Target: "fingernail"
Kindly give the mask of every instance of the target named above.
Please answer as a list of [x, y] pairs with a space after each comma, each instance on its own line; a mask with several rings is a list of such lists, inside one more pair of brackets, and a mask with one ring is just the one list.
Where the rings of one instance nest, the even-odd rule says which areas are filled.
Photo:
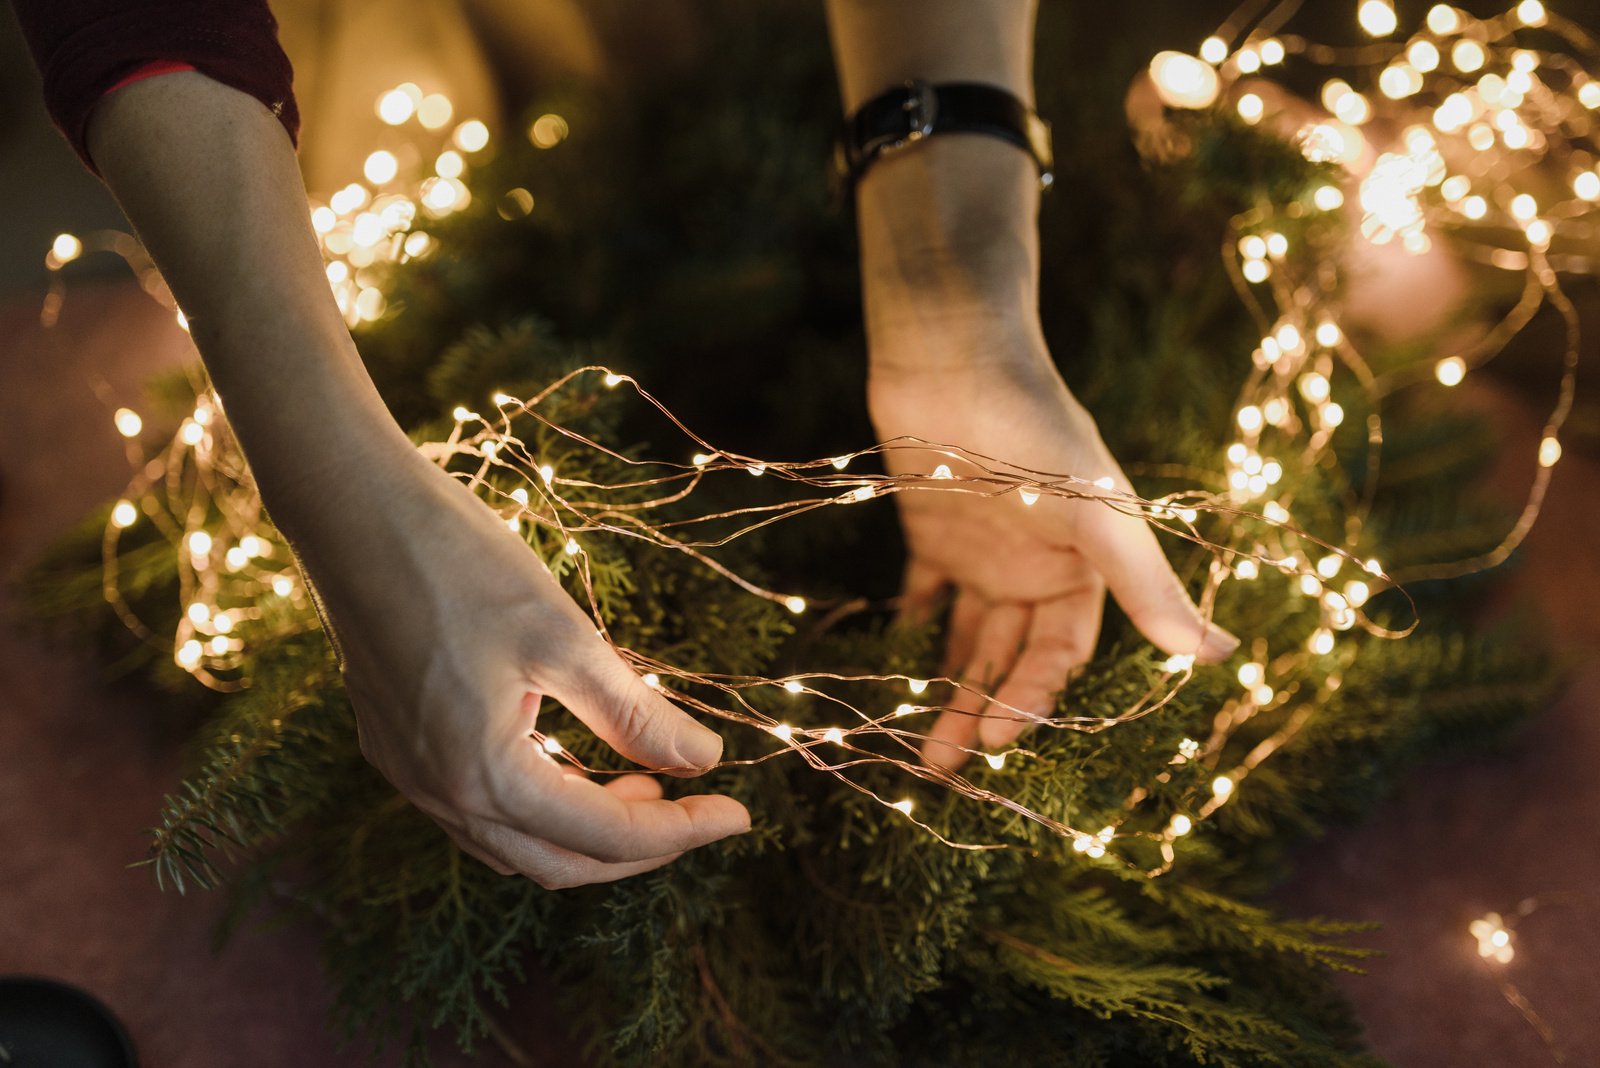
[[692, 722], [681, 726], [675, 738], [676, 749], [684, 766], [699, 768], [709, 767], [720, 759], [723, 749], [723, 740], [718, 734], [699, 724]]
[[1207, 663], [1215, 663], [1225, 660], [1240, 646], [1240, 639], [1213, 623], [1207, 625], [1206, 635], [1199, 653], [1199, 659]]

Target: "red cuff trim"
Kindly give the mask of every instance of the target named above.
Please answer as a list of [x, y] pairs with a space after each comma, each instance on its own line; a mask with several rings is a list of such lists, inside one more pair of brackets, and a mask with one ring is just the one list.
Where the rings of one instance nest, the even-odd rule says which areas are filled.
[[187, 62], [172, 60], [158, 60], [143, 64], [126, 76], [117, 81], [107, 89], [105, 95], [115, 92], [131, 84], [151, 77], [180, 72], [193, 72], [196, 68]]

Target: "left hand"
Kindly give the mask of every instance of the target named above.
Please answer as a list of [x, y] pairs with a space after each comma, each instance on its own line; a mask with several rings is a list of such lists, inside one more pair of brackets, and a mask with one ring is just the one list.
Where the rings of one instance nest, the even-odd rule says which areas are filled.
[[[1012, 744], [1035, 718], [1049, 717], [1070, 675], [1090, 659], [1096, 644], [1107, 587], [1139, 630], [1161, 649], [1212, 663], [1230, 655], [1238, 640], [1203, 619], [1165, 557], [1149, 524], [1100, 501], [1043, 495], [1030, 507], [1014, 492], [982, 497], [992, 485], [958, 480], [981, 473], [977, 467], [933, 449], [895, 448], [884, 456], [890, 473], [930, 473], [942, 462], [957, 479], [896, 493], [909, 554], [904, 591], [905, 613], [926, 619], [943, 590], [954, 587], [943, 673], [964, 683], [935, 723], [923, 751], [926, 760], [952, 770], [960, 766], [979, 743], [990, 749]], [[957, 338], [984, 359], [922, 361], [910, 366], [883, 357], [884, 338], [876, 349], [868, 399], [880, 441], [906, 435], [996, 458], [987, 466], [1004, 472], [1006, 463], [1092, 480], [1109, 476], [1117, 492], [1131, 492], [1131, 485], [1099, 436], [1092, 419], [1059, 378], [1036, 328], [996, 328], [992, 319], [974, 332], [945, 324], [944, 343]]]

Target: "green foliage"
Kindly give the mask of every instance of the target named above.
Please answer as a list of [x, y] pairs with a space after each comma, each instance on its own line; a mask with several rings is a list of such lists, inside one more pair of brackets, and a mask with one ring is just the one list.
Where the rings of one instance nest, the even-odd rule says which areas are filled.
[[[334, 662], [317, 632], [249, 644], [251, 689], [219, 701], [206, 724], [198, 767], [163, 811], [150, 861], [163, 884], [211, 886], [227, 877], [247, 905], [275, 889], [291, 913], [321, 926], [344, 1028], [377, 1043], [398, 1034], [419, 1058], [428, 1031], [444, 1027], [469, 1047], [532, 960], [562, 977], [566, 1018], [604, 1064], [1373, 1065], [1327, 975], [1360, 961], [1348, 925], [1284, 918], [1249, 902], [1285, 869], [1290, 844], [1363, 810], [1421, 757], [1496, 736], [1548, 693], [1549, 665], [1508, 639], [1452, 631], [1469, 590], [1437, 584], [1420, 591], [1424, 628], [1406, 642], [1360, 641], [1336, 693], [1290, 744], [1255, 771], [1218, 815], [1182, 842], [1175, 870], [1158, 879], [1079, 853], [1035, 822], [865, 768], [862, 786], [914, 796], [920, 817], [956, 842], [1008, 842], [1008, 851], [944, 849], [894, 812], [791, 758], [722, 770], [693, 786], [738, 795], [756, 814], [757, 831], [617, 885], [550, 894], [469, 860], [362, 761]], [[823, 457], [867, 442], [853, 248], [847, 220], [828, 213], [821, 174], [834, 105], [821, 27], [811, 7], [705, 5], [706, 48], [719, 62], [669, 71], [629, 95], [567, 90], [535, 104], [568, 117], [572, 137], [548, 152], [510, 143], [475, 179], [474, 208], [434, 230], [441, 250], [392, 279], [391, 315], [362, 334], [361, 349], [390, 406], [418, 436], [438, 431], [452, 405], [483, 405], [490, 391], [526, 392], [594, 360], [636, 375], [709, 440], [751, 455]], [[1124, 460], [1213, 464], [1258, 325], [1238, 306], [1215, 263], [1224, 218], [1242, 207], [1305, 188], [1313, 170], [1242, 126], [1200, 140], [1194, 167], [1142, 174], [1120, 126], [1119, 97], [1151, 42], [1112, 45], [1055, 8], [1042, 19], [1040, 100], [1058, 117], [1062, 177], [1045, 213], [1044, 322], [1064, 371]], [[601, 613], [621, 644], [694, 670], [776, 675], [804, 666], [936, 675], [938, 636], [868, 614], [817, 633], [677, 556], [635, 540], [588, 538]], [[1160, 712], [1105, 734], [1039, 731], [1033, 754], [970, 775], [1054, 820], [1092, 828], [1118, 817], [1130, 789], [1150, 789], [1138, 829], [1157, 830], [1200, 785], [1203, 768], [1169, 764], [1181, 738], [1204, 736], [1230, 681], [1227, 669], [1207, 669]], [[1385, 477], [1370, 524], [1386, 560], [1422, 561], [1484, 546], [1493, 513], [1464, 494], [1490, 447], [1470, 423], [1408, 414], [1392, 410]], [[875, 597], [891, 593], [900, 567], [888, 504], [780, 524], [720, 556], [777, 584]], [[1124, 706], [1158, 678], [1157, 659], [1113, 613], [1098, 656], [1063, 700], [1066, 715]], [[555, 402], [551, 417], [633, 456], [684, 446], [644, 409], [580, 386]], [[1234, 630], [1300, 641], [1315, 623], [1280, 575], [1229, 585], [1218, 611]], [[1297, 517], [1331, 537], [1367, 476], [1358, 433], [1340, 436], [1340, 459], [1297, 484]], [[92, 536], [61, 551], [48, 572], [60, 609], [99, 597]], [[141, 601], [173, 597], [171, 545], [129, 542], [122, 566]], [[567, 472], [610, 481], [624, 468], [549, 434], [534, 443]], [[825, 722], [826, 707], [758, 692], [751, 699], [799, 724]], [[727, 758], [743, 761], [772, 751], [766, 734], [729, 728]], [[536, 197], [532, 215], [507, 222], [493, 208], [503, 190], [521, 186]], [[561, 738], [587, 763], [617, 758], [569, 723]], [[1280, 723], [1266, 716], [1231, 742], [1237, 757]], [[849, 699], [882, 713], [895, 699], [860, 687]], [[535, 531], [534, 546], [560, 569], [561, 547]], [[708, 485], [709, 508], [743, 488]], [[1156, 864], [1153, 847], [1134, 841], [1131, 859]], [[1403, 617], [1407, 606], [1379, 599], [1374, 609]]]

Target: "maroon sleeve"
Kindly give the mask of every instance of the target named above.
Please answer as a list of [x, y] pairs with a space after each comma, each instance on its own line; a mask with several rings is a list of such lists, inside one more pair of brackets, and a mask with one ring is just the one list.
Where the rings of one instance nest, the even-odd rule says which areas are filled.
[[183, 61], [215, 80], [253, 96], [277, 115], [293, 140], [298, 137], [299, 117], [292, 90], [292, 69], [277, 40], [277, 24], [264, 0], [13, 0], [24, 34], [43, 77], [46, 103], [53, 120], [91, 171], [98, 173], [85, 147], [88, 117], [103, 95], [122, 77], [146, 62], [157, 60]]

